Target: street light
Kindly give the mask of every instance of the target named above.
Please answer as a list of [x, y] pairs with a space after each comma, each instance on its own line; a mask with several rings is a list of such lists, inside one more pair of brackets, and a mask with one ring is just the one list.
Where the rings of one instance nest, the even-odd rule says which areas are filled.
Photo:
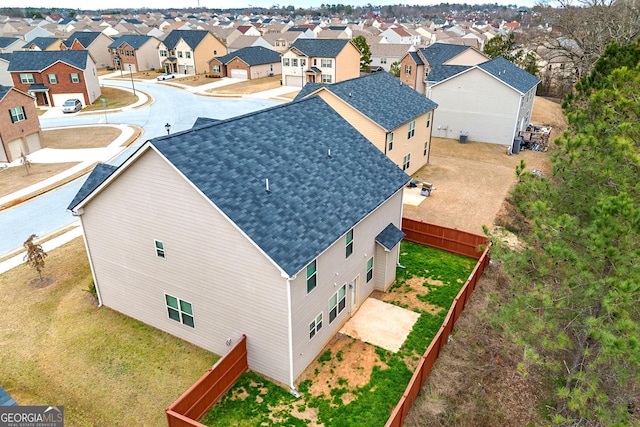
[[165, 126], [164, 126], [167, 132], [167, 135], [171, 134], [170, 133], [171, 125], [168, 123], [166, 123]]
[[133, 92], [134, 96], [136, 96], [136, 92], [135, 88], [134, 83], [132, 72], [131, 64], [128, 64], [129, 69], [130, 73], [131, 80]]

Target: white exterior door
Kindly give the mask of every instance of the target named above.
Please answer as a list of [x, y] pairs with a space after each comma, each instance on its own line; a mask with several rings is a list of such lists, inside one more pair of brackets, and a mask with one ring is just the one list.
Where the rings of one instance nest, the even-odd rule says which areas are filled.
[[359, 307], [359, 302], [358, 298], [359, 294], [358, 290], [359, 286], [359, 275], [349, 283], [348, 288], [350, 292], [350, 316], [353, 316]]

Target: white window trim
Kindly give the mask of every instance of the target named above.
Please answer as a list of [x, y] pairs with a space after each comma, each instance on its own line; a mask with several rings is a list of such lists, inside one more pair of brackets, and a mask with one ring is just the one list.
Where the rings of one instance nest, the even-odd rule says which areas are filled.
[[[188, 301], [179, 298], [175, 296], [170, 294], [164, 293], [164, 300], [167, 318], [167, 319], [180, 324], [191, 329], [195, 329], [195, 311], [192, 303]], [[169, 306], [167, 302], [167, 296], [174, 298], [178, 301], [178, 308], [177, 310], [180, 317], [179, 321], [170, 317], [169, 314], [169, 308], [176, 310], [175, 308]], [[181, 306], [181, 302], [188, 303], [191, 307], [192, 314], [190, 314], [183, 312]], [[193, 321], [194, 327], [184, 323], [183, 318], [183, 313], [191, 317]]]
[[[163, 241], [158, 240], [154, 238], [154, 248], [156, 256], [156, 258], [165, 259], [166, 259], [166, 250]], [[162, 247], [162, 249], [158, 248], [158, 242]], [[162, 257], [159, 253], [160, 250], [162, 253]]]
[[[309, 324], [310, 328], [309, 329], [309, 340], [313, 339], [316, 335], [318, 335], [323, 326], [323, 312], [320, 312]], [[314, 325], [313, 329], [311, 327], [312, 323]], [[311, 335], [312, 330], [313, 332], [313, 336], [311, 336]], [[320, 327], [318, 327], [318, 324], [320, 324]]]

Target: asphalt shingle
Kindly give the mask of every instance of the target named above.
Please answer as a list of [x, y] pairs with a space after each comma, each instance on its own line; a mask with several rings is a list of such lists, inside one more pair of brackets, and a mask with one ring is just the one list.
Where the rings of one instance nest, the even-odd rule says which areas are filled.
[[49, 67], [59, 61], [66, 63], [81, 70], [86, 68], [88, 56], [88, 51], [84, 50], [68, 50], [66, 51], [16, 51], [11, 54], [8, 71], [41, 71]]
[[291, 47], [299, 50], [308, 57], [331, 58], [336, 58], [349, 41], [348, 39], [296, 39], [296, 40]]
[[165, 46], [169, 49], [174, 49], [181, 38], [191, 49], [195, 49], [207, 35], [210, 31], [202, 30], [173, 30], [164, 38], [163, 42]]
[[235, 58], [238, 58], [250, 66], [280, 62], [281, 57], [278, 52], [262, 47], [255, 46], [253, 47], [246, 47], [229, 54], [215, 58], [223, 64], [227, 64]]
[[68, 210], [72, 210], [76, 205], [91, 193], [106, 179], [117, 169], [117, 167], [109, 164], [98, 163], [89, 175], [76, 195], [67, 208]]
[[524, 94], [540, 83], [539, 79], [502, 57], [498, 57], [478, 65], [478, 67], [493, 75], [515, 89]]
[[0, 102], [12, 88], [13, 87], [9, 86], [0, 85]]
[[398, 229], [394, 224], [390, 223], [384, 230], [377, 235], [375, 240], [385, 248], [385, 249], [390, 250], [392, 249], [404, 238], [405, 234], [402, 230]]
[[108, 47], [111, 48], [117, 48], [126, 43], [130, 46], [135, 49], [139, 48], [149, 41], [154, 38], [150, 36], [134, 35], [125, 35], [120, 37], [119, 37], [112, 42]]
[[[320, 86], [334, 94], [388, 131], [392, 131], [398, 127], [436, 108], [437, 104], [401, 82], [399, 79], [386, 72], [380, 72], [332, 84]], [[301, 92], [306, 92], [307, 83]]]
[[72, 47], [75, 40], [77, 40], [84, 48], [88, 48], [101, 33], [99, 32], [88, 32], [78, 31], [73, 33], [64, 41], [64, 45], [68, 48]]
[[24, 40], [14, 37], [0, 37], [0, 48], [6, 48], [10, 46], [18, 41], [20, 41], [24, 42]]
[[441, 43], [435, 43], [427, 47], [419, 49], [432, 67], [440, 65], [468, 49], [471, 48], [467, 46]]
[[427, 74], [426, 81], [431, 82], [440, 82], [445, 80], [473, 67], [470, 66], [452, 65], [437, 65]]

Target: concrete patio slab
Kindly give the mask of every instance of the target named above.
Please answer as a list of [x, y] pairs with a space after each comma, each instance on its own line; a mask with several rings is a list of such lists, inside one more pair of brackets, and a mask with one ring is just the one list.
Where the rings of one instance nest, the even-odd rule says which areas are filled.
[[411, 188], [405, 187], [403, 190], [403, 204], [415, 206], [419, 206], [426, 198], [425, 196], [421, 195], [421, 188], [417, 187]]
[[339, 332], [396, 353], [399, 350], [411, 331], [413, 326], [421, 314], [372, 298], [367, 298], [355, 314], [343, 327]]

